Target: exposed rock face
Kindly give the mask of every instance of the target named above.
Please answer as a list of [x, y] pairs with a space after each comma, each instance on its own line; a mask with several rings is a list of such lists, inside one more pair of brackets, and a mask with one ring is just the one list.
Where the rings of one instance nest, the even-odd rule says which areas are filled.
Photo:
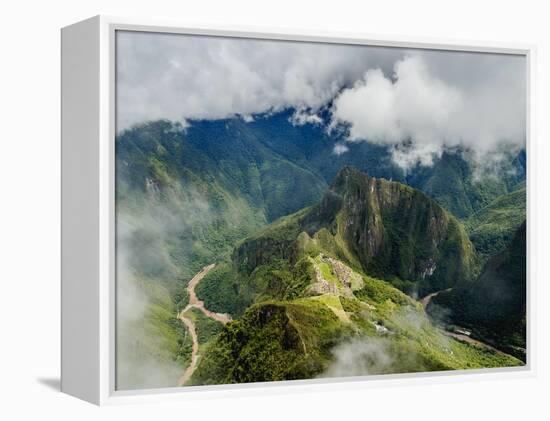
[[337, 254], [339, 258], [361, 268], [365, 273], [391, 280], [399, 277], [402, 288], [424, 294], [453, 286], [457, 283], [471, 279], [475, 264], [474, 249], [462, 225], [435, 202], [419, 191], [399, 183], [373, 177], [351, 168], [343, 168], [335, 179], [330, 189], [318, 205], [290, 217], [287, 222], [280, 223], [259, 236], [245, 241], [233, 254], [235, 260], [250, 273], [258, 265], [267, 263], [273, 259], [293, 259], [298, 244], [296, 240], [303, 231], [312, 239], [323, 229], [330, 238], [332, 252]]
[[[352, 168], [345, 168], [339, 174], [332, 186], [332, 195], [340, 196], [339, 224], [338, 228], [346, 242], [358, 257], [363, 267], [368, 271], [378, 275], [394, 275], [402, 279], [413, 281], [440, 280], [442, 286], [454, 285], [457, 281], [469, 278], [473, 261], [473, 248], [462, 227], [457, 221], [436, 203], [421, 192], [399, 183], [371, 177]], [[325, 199], [320, 206], [327, 205]]]

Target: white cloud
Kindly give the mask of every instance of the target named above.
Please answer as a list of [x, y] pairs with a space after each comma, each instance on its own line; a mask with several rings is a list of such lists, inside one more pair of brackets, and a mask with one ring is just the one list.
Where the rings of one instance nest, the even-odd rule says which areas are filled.
[[338, 156], [339, 156], [349, 151], [349, 147], [342, 143], [336, 143], [333, 149], [333, 153]]
[[293, 107], [314, 111], [328, 102], [345, 86], [350, 85], [363, 74], [365, 68], [375, 65], [390, 68], [393, 62], [400, 57], [401, 52], [393, 49], [277, 41], [165, 34], [121, 31], [117, 36], [117, 97], [118, 131], [140, 122], [162, 118], [178, 121], [184, 119], [218, 119], [238, 115], [250, 115]]
[[290, 118], [289, 121], [294, 125], [317, 124], [322, 124], [323, 120], [316, 113], [307, 111], [302, 109], [297, 109], [294, 113]]
[[356, 338], [348, 342], [341, 343], [332, 350], [333, 356], [333, 360], [331, 364], [325, 372], [319, 377], [337, 377], [360, 376], [395, 373], [410, 371], [424, 371], [425, 369], [423, 362], [418, 353], [409, 351], [404, 352], [395, 346], [395, 342], [387, 338], [375, 337], [370, 337], [366, 338]]
[[291, 107], [297, 110], [291, 119], [292, 124], [320, 124], [319, 109], [333, 103], [333, 121], [329, 124], [344, 123], [349, 124], [351, 141], [365, 140], [389, 146], [397, 163], [406, 169], [417, 163], [429, 165], [433, 158], [449, 148], [460, 147], [469, 150], [471, 156], [480, 161], [487, 160], [494, 152], [524, 145], [526, 100], [525, 59], [521, 56], [328, 44], [165, 34], [123, 31], [117, 34], [117, 127], [119, 131], [141, 122], [162, 118], [185, 123], [193, 119], [217, 119], [239, 116], [248, 122], [258, 113], [275, 112]]
[[434, 75], [422, 55], [406, 56], [395, 63], [393, 78], [386, 77], [380, 69], [370, 69], [352, 86], [339, 94], [333, 104], [333, 120], [349, 124], [349, 141], [367, 140], [392, 147], [394, 161], [405, 169], [417, 164], [430, 165], [434, 156], [439, 156], [445, 149], [460, 147], [473, 151], [478, 160], [503, 147], [519, 147], [525, 143], [525, 99], [521, 87], [523, 80], [521, 71], [510, 73], [504, 80], [497, 75], [485, 74], [486, 83], [473, 88], [444, 81]]

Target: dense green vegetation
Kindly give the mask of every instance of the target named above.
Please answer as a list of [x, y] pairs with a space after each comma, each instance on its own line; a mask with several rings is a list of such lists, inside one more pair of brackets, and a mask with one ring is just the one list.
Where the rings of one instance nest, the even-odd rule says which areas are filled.
[[186, 311], [185, 316], [190, 318], [194, 322], [196, 329], [199, 344], [202, 345], [207, 343], [215, 337], [222, 331], [223, 327], [221, 323], [214, 320], [208, 317], [200, 310], [196, 308], [192, 308]]
[[218, 264], [214, 269], [210, 271], [196, 288], [195, 291], [198, 297], [205, 302], [205, 306], [212, 311], [222, 313], [237, 314], [241, 314], [250, 303], [239, 293], [240, 280], [240, 276], [234, 269], [230, 261], [226, 261]]
[[141, 297], [127, 302], [128, 297], [119, 297], [118, 302], [119, 313], [124, 312], [123, 316], [117, 320], [120, 327], [117, 331], [117, 388], [126, 389], [157, 387], [162, 387], [167, 384], [175, 384], [182, 370], [190, 361], [192, 346], [192, 342], [184, 327], [176, 317], [175, 305], [166, 289], [150, 279], [138, 278], [135, 282]]
[[[209, 345], [192, 380], [193, 384], [233, 383], [308, 378], [325, 375], [345, 375], [406, 372], [520, 365], [520, 360], [486, 348], [459, 342], [447, 336], [430, 322], [421, 305], [390, 284], [397, 281], [395, 273], [404, 258], [417, 259], [424, 235], [432, 234], [427, 243], [437, 242], [442, 254], [433, 259], [452, 274], [463, 274], [466, 266], [474, 263], [474, 251], [460, 223], [427, 197], [403, 185], [374, 179], [351, 169], [344, 169], [320, 204], [281, 219], [262, 229], [238, 245], [232, 255], [232, 260], [204, 280], [206, 286], [201, 291], [206, 302], [221, 304], [218, 311], [231, 311], [231, 302], [245, 302], [235, 314], [239, 318], [226, 326], [215, 342]], [[411, 231], [408, 235], [421, 233], [417, 240], [403, 246], [408, 254], [403, 258], [390, 253], [397, 265], [386, 271], [387, 281], [368, 276], [374, 266], [364, 264], [357, 245], [358, 236], [346, 235], [346, 227], [355, 225], [353, 217], [363, 221], [375, 220], [385, 229], [385, 218], [391, 218], [392, 205], [403, 215], [401, 228], [396, 217], [388, 223], [387, 231], [398, 230], [404, 237], [405, 227]], [[357, 353], [359, 372], [347, 371], [339, 363], [340, 347], [347, 346]], [[212, 299], [208, 296], [217, 284], [220, 291], [232, 290], [232, 300], [215, 302], [222, 294], [218, 294]], [[472, 279], [455, 275], [454, 284], [465, 284]], [[429, 222], [427, 232], [422, 225], [426, 214]], [[456, 255], [472, 260], [456, 263]], [[369, 230], [368, 222], [363, 222], [363, 230]], [[400, 251], [401, 244], [389, 243]], [[364, 205], [371, 206], [362, 214]]]
[[[348, 143], [350, 152], [334, 156], [333, 145], [344, 140], [340, 132], [328, 133], [322, 125], [293, 125], [289, 121], [292, 111], [256, 117], [251, 124], [238, 118], [214, 121], [193, 121], [188, 129], [167, 121], [150, 122], [122, 132], [116, 139], [117, 278], [128, 277], [130, 283], [119, 283], [118, 297], [128, 297], [130, 305], [119, 312], [119, 361], [117, 383], [123, 388], [173, 385], [191, 356], [191, 339], [176, 315], [188, 304], [187, 281], [206, 264], [217, 263], [195, 290], [211, 311], [233, 314], [236, 320], [225, 328], [192, 310], [202, 348], [208, 351], [194, 382], [249, 381], [323, 375], [335, 359], [333, 346], [378, 334], [378, 322], [402, 333], [382, 337], [384, 351], [404, 364], [384, 368], [369, 366], [369, 372], [397, 372], [516, 364], [512, 361], [452, 340], [446, 345], [457, 357], [454, 361], [443, 348], [432, 352], [419, 342], [411, 344], [409, 336], [421, 338], [431, 344], [446, 341], [438, 333], [410, 330], [396, 321], [401, 310], [411, 307], [413, 314], [423, 314], [409, 298], [398, 290], [421, 295], [457, 284], [466, 286], [479, 270], [479, 262], [463, 225], [452, 214], [465, 221], [470, 237], [484, 260], [508, 244], [524, 210], [525, 153], [503, 158], [499, 177], [478, 177], [478, 168], [460, 153], [446, 153], [430, 167], [415, 167], [406, 174], [392, 162], [390, 153], [385, 147], [364, 142]], [[335, 259], [354, 271], [349, 286], [339, 279], [338, 265], [329, 259]], [[270, 361], [265, 368], [254, 352]], [[340, 171], [349, 164], [370, 175], [349, 169]], [[307, 344], [308, 354], [302, 354], [301, 345]]]
[[[388, 283], [356, 272], [337, 261], [318, 256], [310, 261], [329, 282], [338, 283], [338, 288], [334, 292], [282, 301], [263, 301], [250, 307], [241, 318], [230, 323], [207, 349], [192, 379], [192, 384], [210, 384], [302, 379], [326, 375], [359, 375], [521, 365], [520, 361], [505, 355], [459, 342], [446, 336], [431, 324], [420, 305]], [[339, 355], [350, 351], [355, 357], [351, 371]], [[346, 285], [350, 276], [360, 277], [363, 287], [355, 289]]]
[[249, 274], [240, 270], [237, 264], [233, 262], [224, 262], [210, 272], [199, 285], [196, 291], [200, 299], [204, 300], [206, 306], [213, 311], [232, 314], [236, 316], [242, 315], [252, 303], [272, 299], [291, 299], [301, 295], [310, 282], [312, 271], [311, 265], [308, 259], [303, 259], [293, 265], [287, 260], [278, 258], [259, 266]]
[[501, 251], [509, 244], [518, 228], [526, 218], [526, 189], [524, 187], [511, 193], [499, 197], [486, 206], [475, 213], [467, 219], [465, 224], [471, 239], [477, 250], [485, 260], [490, 257], [495, 255]]
[[[139, 126], [120, 135], [116, 141], [117, 209], [119, 216], [138, 226], [131, 239], [141, 247], [162, 235], [166, 241], [161, 245], [167, 252], [168, 261], [157, 263], [156, 255], [144, 260], [142, 254], [130, 264], [141, 272], [155, 270], [151, 275], [158, 276], [169, 267], [174, 266], [180, 278], [188, 279], [211, 259], [229, 251], [235, 243], [269, 221], [282, 215], [294, 212], [318, 200], [326, 189], [324, 181], [306, 169], [301, 168], [266, 148], [254, 138], [239, 130], [239, 122], [214, 122], [197, 125], [196, 129], [187, 133], [180, 127], [166, 121], [160, 121]], [[160, 276], [167, 279], [169, 289], [179, 282], [172, 276]], [[153, 233], [139, 225], [150, 224], [158, 228]]]
[[526, 333], [526, 228], [524, 222], [517, 231], [512, 241], [506, 249], [488, 260], [479, 278], [472, 284], [462, 284], [451, 291], [440, 294], [432, 300], [434, 305], [428, 308], [436, 314], [440, 307], [452, 310], [446, 313], [449, 321], [470, 328], [480, 337], [489, 340], [497, 346], [521, 358], [525, 359]]
[[484, 207], [498, 197], [513, 191], [519, 183], [525, 179], [525, 155], [523, 151], [516, 155], [512, 154], [499, 162], [496, 167], [490, 171], [479, 167], [475, 162], [464, 159], [459, 150], [455, 152], [445, 152], [440, 158], [436, 159], [432, 167], [419, 167], [414, 171], [407, 175], [406, 183], [421, 190], [431, 197], [454, 215], [461, 219], [466, 218]]
[[[366, 272], [391, 281], [408, 292], [422, 295], [470, 280], [476, 271], [476, 259], [474, 250], [462, 225], [447, 212], [420, 192], [399, 183], [373, 178], [353, 169], [345, 168], [339, 174], [320, 204], [282, 219], [263, 229], [237, 246], [233, 254], [233, 260], [237, 270], [247, 274], [259, 267], [280, 259], [293, 261], [297, 259], [296, 246], [301, 242], [314, 252], [324, 251]], [[297, 238], [304, 231], [300, 242]]]
[[337, 156], [332, 152], [336, 142], [345, 142], [342, 132], [334, 131], [328, 134], [323, 125], [311, 125], [295, 126], [289, 123], [293, 109], [273, 115], [259, 117], [242, 129], [252, 133], [260, 142], [289, 160], [322, 176], [327, 183], [331, 183], [338, 172], [345, 166], [352, 166], [375, 177], [399, 181], [421, 190], [458, 218], [463, 219], [485, 206], [497, 197], [510, 192], [525, 178], [525, 152], [504, 154], [501, 160], [495, 164], [492, 172], [487, 172], [472, 160], [465, 157], [460, 150], [445, 152], [440, 158], [435, 157], [433, 166], [417, 166], [406, 173], [393, 163], [389, 152], [385, 147], [365, 142], [347, 142], [348, 152]]
[[344, 229], [338, 228], [342, 236], [361, 263], [362, 267], [367, 273], [386, 278], [394, 276], [398, 278], [415, 282], [417, 293], [421, 295], [448, 287], [462, 281], [468, 281], [475, 270], [475, 256], [472, 246], [462, 225], [446, 211], [420, 192], [402, 184], [373, 178], [354, 170], [345, 168], [334, 183], [334, 191], [341, 196], [345, 204], [339, 214]]
[[268, 303], [251, 307], [239, 321], [232, 323], [226, 327], [218, 340], [212, 344], [195, 374], [193, 382], [197, 384], [235, 383], [276, 380], [308, 378], [322, 369], [323, 362], [329, 363], [331, 347], [337, 344], [345, 328], [327, 307], [316, 301], [311, 301], [308, 306], [302, 303]]
[[[145, 367], [149, 361], [159, 362], [168, 371], [171, 362], [181, 360], [183, 343], [186, 356], [190, 348], [186, 333], [174, 317], [189, 302], [185, 288], [189, 279], [205, 265], [228, 253], [236, 242], [277, 216], [295, 211], [319, 199], [325, 188], [324, 180], [309, 171], [294, 164], [265, 147], [254, 138], [239, 131], [237, 120], [235, 127], [228, 127], [225, 122], [200, 125], [190, 134], [180, 126], [163, 120], [138, 126], [119, 135], [116, 141], [116, 177], [117, 253], [119, 277], [126, 276], [130, 281], [119, 284], [119, 296], [140, 295], [136, 307], [146, 306], [147, 311], [141, 312], [127, 325], [121, 321], [119, 330], [133, 333], [132, 342], [139, 346], [121, 347], [121, 360], [134, 361], [136, 366]], [[158, 383], [145, 379], [146, 375], [127, 373], [121, 369], [119, 383], [126, 386]], [[159, 293], [172, 303], [162, 305], [163, 315], [149, 304], [155, 301]], [[156, 286], [155, 292], [144, 285], [143, 278]], [[236, 300], [231, 311], [244, 310]], [[155, 328], [133, 330], [134, 325], [151, 326]]]
[[249, 203], [262, 209], [268, 221], [293, 212], [317, 201], [326, 190], [326, 181], [307, 166], [302, 165], [286, 157], [278, 151], [266, 146], [250, 128], [246, 123], [239, 119], [195, 122], [183, 137], [214, 166], [217, 178], [224, 178], [233, 184], [230, 188], [235, 194], [243, 195]]

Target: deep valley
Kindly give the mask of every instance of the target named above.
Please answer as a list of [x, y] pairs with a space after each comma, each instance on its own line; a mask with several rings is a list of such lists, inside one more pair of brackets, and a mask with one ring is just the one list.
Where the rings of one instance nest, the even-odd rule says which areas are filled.
[[249, 123], [240, 118], [191, 122], [189, 128], [163, 120], [138, 125], [119, 134], [116, 141], [117, 281], [117, 360], [117, 387], [121, 389], [254, 382], [379, 374], [522, 366], [526, 358], [526, 225], [525, 150], [515, 151], [503, 157], [494, 173], [480, 177], [478, 165], [459, 149], [445, 152], [430, 166], [417, 166], [406, 172], [394, 163], [387, 148], [366, 142], [349, 143], [348, 153], [334, 154], [334, 145], [345, 141], [344, 135], [314, 124], [293, 125], [290, 111], [257, 116]]

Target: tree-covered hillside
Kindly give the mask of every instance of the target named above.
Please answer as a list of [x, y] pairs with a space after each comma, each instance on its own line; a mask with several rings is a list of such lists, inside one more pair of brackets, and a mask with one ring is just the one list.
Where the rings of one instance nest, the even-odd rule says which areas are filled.
[[[232, 313], [236, 319], [207, 347], [190, 384], [212, 384], [299, 379], [315, 377], [392, 373], [521, 365], [515, 358], [480, 344], [457, 339], [428, 319], [421, 304], [399, 290], [395, 286], [411, 291], [412, 287], [424, 294], [450, 287], [466, 287], [471, 284], [476, 262], [475, 251], [460, 222], [422, 193], [402, 184], [374, 178], [351, 168], [343, 168], [320, 203], [278, 220], [255, 233], [237, 245], [231, 257], [209, 273], [198, 287], [198, 294], [212, 311]], [[490, 272], [486, 268], [479, 279], [490, 279]]]
[[177, 367], [187, 364], [190, 354], [188, 338], [174, 311], [182, 307], [187, 282], [201, 267], [231, 250], [235, 243], [278, 216], [295, 211], [319, 200], [325, 189], [325, 181], [310, 171], [299, 167], [236, 130], [227, 130], [225, 122], [209, 127], [209, 136], [202, 132], [189, 139], [181, 126], [165, 121], [159, 121], [138, 126], [121, 134], [116, 142], [117, 268], [119, 307], [118, 351], [120, 362], [117, 385], [122, 388], [156, 387], [171, 382]]
[[331, 187], [319, 204], [277, 222], [258, 232], [237, 246], [233, 254], [233, 262], [239, 270], [248, 274], [277, 259], [292, 260], [297, 239], [309, 238], [322, 249], [333, 254], [352, 266], [372, 275], [386, 279], [403, 290], [413, 294], [424, 295], [471, 279], [476, 269], [476, 255], [464, 229], [458, 220], [422, 193], [400, 183], [374, 178], [354, 169], [346, 167], [339, 173]]
[[487, 205], [497, 198], [515, 190], [520, 182], [525, 181], [525, 154], [522, 150], [517, 154], [504, 155], [495, 165], [484, 168], [474, 161], [464, 158], [460, 151], [444, 152], [440, 158], [436, 159], [432, 167], [418, 167], [407, 176], [406, 183], [421, 190], [431, 197], [457, 217], [461, 219], [467, 218]]
[[473, 243], [484, 260], [495, 255], [504, 249], [510, 242], [513, 238], [515, 233], [526, 217], [526, 188], [522, 187], [513, 192], [499, 197], [469, 217], [465, 222], [466, 227]]
[[[405, 171], [393, 162], [389, 148], [366, 141], [346, 142], [346, 131], [337, 130], [327, 131], [329, 116], [321, 112], [321, 121], [317, 124], [295, 125], [291, 123], [292, 109], [280, 113], [258, 117], [252, 122], [243, 125], [244, 130], [252, 132], [260, 142], [301, 166], [306, 166], [321, 176], [329, 185], [342, 167], [352, 166], [373, 176], [402, 182], [422, 191], [460, 219], [466, 218], [498, 197], [514, 190], [518, 184], [525, 180], [526, 157], [524, 151], [503, 153], [499, 155], [499, 159], [486, 168], [469, 157], [460, 150], [450, 150], [435, 158], [432, 166], [417, 166]], [[337, 144], [346, 146], [347, 152], [335, 154], [333, 149]]]
[[[311, 319], [326, 320], [327, 329], [311, 340], [318, 346], [314, 371], [304, 366], [303, 356], [297, 358], [295, 376], [327, 369], [332, 347], [338, 337], [353, 338], [348, 328], [330, 316], [339, 305], [332, 299], [311, 299], [331, 287], [315, 280], [319, 272], [328, 283], [341, 263], [354, 273], [352, 279], [374, 279], [389, 289], [381, 295], [371, 288], [372, 298], [356, 290], [337, 297], [348, 318], [360, 317], [364, 300], [378, 308], [394, 307], [385, 299], [375, 304], [377, 298], [400, 293], [395, 287], [412, 295], [422, 295], [469, 281], [479, 269], [476, 254], [461, 221], [465, 221], [475, 245], [485, 258], [499, 251], [491, 246], [506, 242], [522, 206], [521, 189], [508, 195], [525, 178], [524, 155], [504, 157], [501, 170], [507, 176], [476, 178], [477, 167], [460, 152], [445, 153], [429, 167], [418, 166], [405, 172], [392, 161], [390, 149], [367, 142], [346, 142], [344, 131], [329, 131], [326, 123], [298, 125], [292, 122], [293, 109], [278, 113], [254, 116], [253, 122], [239, 118], [208, 121], [190, 121], [187, 127], [164, 120], [138, 125], [119, 134], [116, 140], [117, 267], [119, 322], [117, 333], [120, 367], [116, 383], [121, 387], [152, 387], [173, 382], [174, 372], [189, 364], [191, 356], [190, 337], [175, 315], [187, 305], [186, 284], [205, 264], [218, 263], [197, 287], [197, 293], [211, 311], [231, 314], [237, 318], [219, 337], [230, 341], [227, 330], [234, 326], [235, 331], [261, 329], [260, 336], [269, 333], [255, 317], [265, 317], [263, 303], [270, 303], [266, 311], [275, 314], [272, 327], [279, 333], [288, 331], [279, 324], [304, 323], [303, 331]], [[465, 366], [466, 359], [450, 363], [440, 356], [418, 365], [436, 368]], [[375, 312], [364, 327], [384, 318]], [[202, 347], [213, 342], [217, 333], [203, 339]], [[346, 144], [347, 151], [335, 154], [335, 146]], [[460, 344], [464, 352], [476, 352]], [[415, 371], [406, 365], [398, 370]], [[506, 223], [493, 223], [501, 216]], [[277, 371], [277, 376], [292, 376]], [[340, 263], [324, 260], [327, 256]]]
[[440, 294], [432, 300], [433, 306], [432, 311], [437, 313], [440, 308], [446, 309], [445, 314], [451, 322], [470, 328], [479, 336], [491, 340], [496, 346], [525, 359], [526, 335], [526, 227], [525, 221], [516, 232], [510, 244], [501, 252], [487, 261], [479, 277], [474, 283], [458, 285], [455, 289]]

